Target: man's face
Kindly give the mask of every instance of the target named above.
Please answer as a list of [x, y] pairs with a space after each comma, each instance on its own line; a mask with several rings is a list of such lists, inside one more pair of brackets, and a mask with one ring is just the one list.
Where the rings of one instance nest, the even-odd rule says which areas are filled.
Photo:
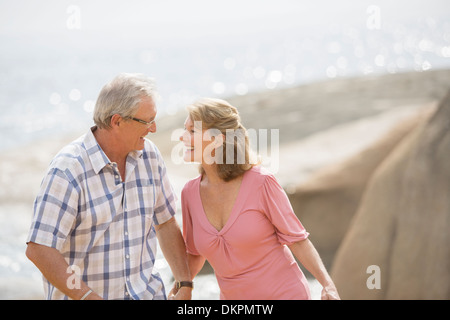
[[[121, 139], [130, 152], [136, 150], [142, 150], [144, 147], [145, 138], [149, 132], [156, 133], [156, 123], [147, 124], [131, 119], [126, 119], [123, 126], [121, 135], [122, 135]], [[133, 118], [141, 120], [145, 122], [149, 123], [155, 119], [157, 112], [155, 104], [152, 98], [148, 97], [144, 97], [141, 101], [137, 112]]]

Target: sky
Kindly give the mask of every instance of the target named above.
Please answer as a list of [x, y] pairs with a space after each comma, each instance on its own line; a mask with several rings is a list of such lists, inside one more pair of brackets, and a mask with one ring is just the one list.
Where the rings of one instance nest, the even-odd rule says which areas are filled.
[[388, 1], [384, 0], [369, 1], [365, 0], [341, 0], [337, 1], [327, 0], [304, 1], [296, 0], [229, 0], [225, 1], [207, 0], [130, 0], [126, 1], [110, 0], [97, 0], [93, 1], [83, 0], [43, 0], [39, 1], [25, 0], [16, 1], [8, 0], [0, 0], [0, 35], [21, 35], [52, 34], [64, 32], [67, 27], [68, 17], [77, 10], [80, 18], [80, 30], [87, 32], [119, 35], [123, 32], [137, 37], [145, 35], [147, 39], [183, 39], [208, 35], [238, 35], [244, 32], [262, 32], [280, 28], [301, 27], [305, 28], [318, 27], [326, 27], [332, 24], [354, 23], [361, 24], [367, 20], [369, 6], [376, 6], [380, 8], [381, 19], [388, 21], [406, 21], [422, 16], [436, 17], [448, 14], [450, 6], [446, 0], [431, 0], [427, 1], [409, 0]]
[[[29, 104], [39, 106], [40, 110], [55, 105], [55, 92], [62, 96], [64, 92], [78, 92], [91, 106], [99, 87], [119, 71], [148, 73], [157, 78], [161, 91], [170, 105], [181, 105], [194, 94], [244, 94], [254, 89], [274, 88], [285, 83], [289, 85], [322, 79], [353, 75], [355, 71], [365, 74], [376, 72], [395, 72], [409, 70], [426, 70], [450, 64], [450, 5], [448, 0], [313, 0], [188, 0], [0, 0], [0, 111], [12, 113]], [[368, 22], [378, 19], [382, 32], [368, 32]]]

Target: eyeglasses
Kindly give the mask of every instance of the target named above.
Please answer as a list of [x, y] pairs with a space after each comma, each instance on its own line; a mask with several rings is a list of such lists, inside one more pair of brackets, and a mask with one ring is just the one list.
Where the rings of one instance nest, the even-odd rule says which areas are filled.
[[149, 122], [147, 122], [143, 120], [137, 118], [131, 117], [129, 119], [133, 120], [142, 124], [146, 125], [147, 127], [148, 128], [153, 125], [156, 121], [156, 119], [153, 120]]

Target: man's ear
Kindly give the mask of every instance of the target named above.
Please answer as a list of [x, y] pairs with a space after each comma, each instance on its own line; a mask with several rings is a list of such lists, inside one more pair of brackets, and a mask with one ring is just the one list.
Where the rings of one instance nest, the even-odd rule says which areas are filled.
[[111, 128], [115, 128], [119, 126], [123, 119], [123, 117], [118, 114], [114, 114], [111, 118], [110, 123]]

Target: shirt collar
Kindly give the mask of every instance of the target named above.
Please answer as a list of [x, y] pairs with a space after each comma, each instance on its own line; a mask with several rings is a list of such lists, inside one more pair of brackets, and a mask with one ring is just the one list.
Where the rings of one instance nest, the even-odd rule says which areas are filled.
[[97, 129], [96, 125], [90, 128], [83, 141], [86, 148], [87, 153], [92, 165], [94, 171], [97, 174], [107, 165], [111, 163], [111, 162], [99, 145], [93, 133]]
[[[96, 126], [92, 126], [84, 138], [84, 144], [85, 146], [94, 171], [97, 175], [106, 165], [111, 164], [111, 162], [98, 143], [93, 133], [97, 128]], [[143, 156], [143, 150], [136, 150], [129, 153], [127, 161], [131, 158], [134, 163]]]

